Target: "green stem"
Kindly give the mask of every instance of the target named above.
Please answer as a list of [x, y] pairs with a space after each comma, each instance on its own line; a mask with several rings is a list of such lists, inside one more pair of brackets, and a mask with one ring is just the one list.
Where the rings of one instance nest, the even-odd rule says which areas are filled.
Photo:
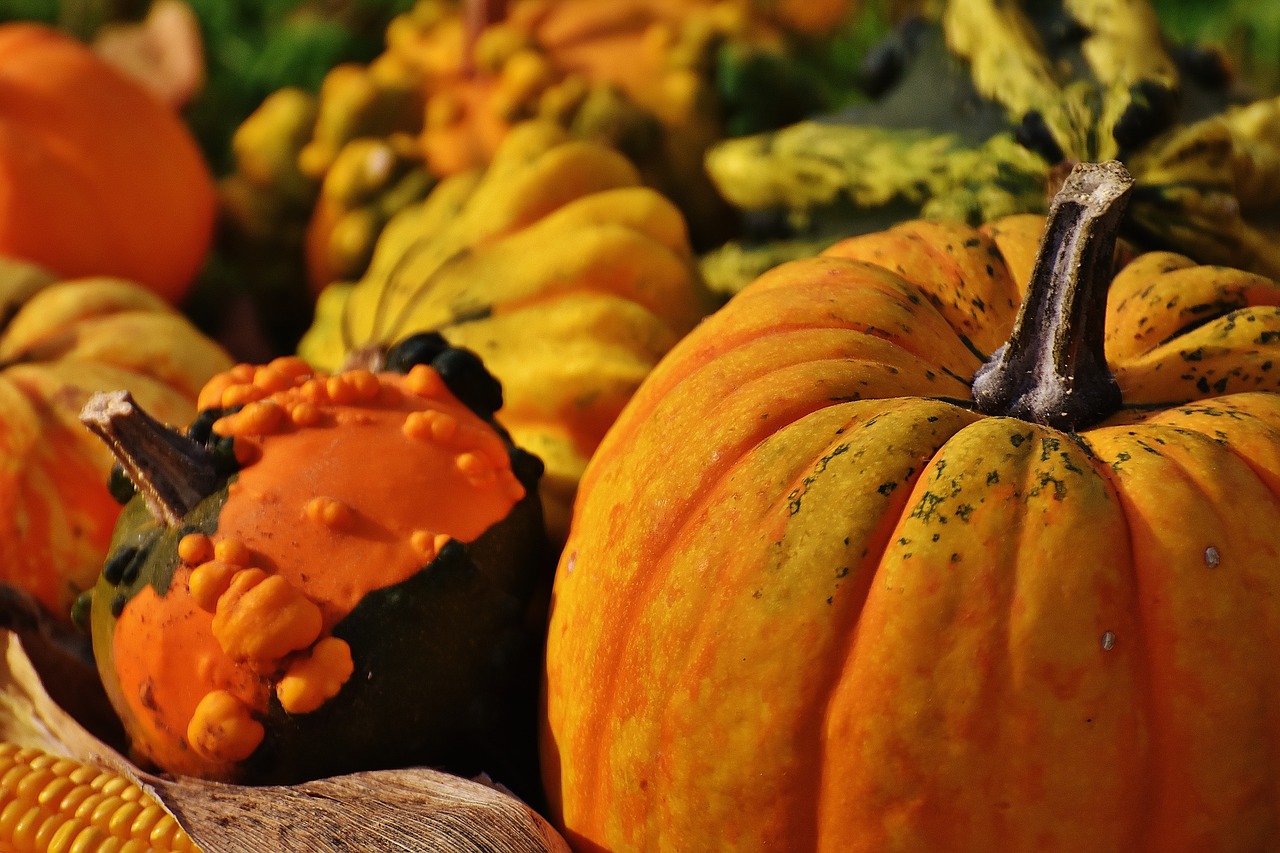
[[972, 383], [975, 407], [984, 414], [1012, 416], [1070, 432], [1101, 421], [1121, 407], [1121, 393], [1106, 362], [1104, 347], [1107, 291], [1112, 277], [1116, 236], [1134, 181], [1119, 161], [1101, 163], [1078, 163], [1051, 203], [1047, 223], [1029, 283], [1010, 338], [978, 372]]
[[213, 452], [203, 445], [164, 425], [139, 408], [128, 391], [96, 392], [82, 409], [80, 420], [107, 444], [155, 518], [168, 526], [176, 526], [197, 504], [216, 491], [220, 484]]

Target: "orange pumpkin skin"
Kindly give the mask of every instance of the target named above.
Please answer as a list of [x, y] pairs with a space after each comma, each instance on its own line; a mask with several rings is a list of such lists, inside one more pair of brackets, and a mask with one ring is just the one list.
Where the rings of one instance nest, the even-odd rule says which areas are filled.
[[207, 379], [230, 366], [230, 356], [157, 295], [137, 284], [105, 278], [62, 280], [33, 266], [0, 260], [0, 404], [0, 580], [35, 594], [58, 618], [66, 618], [77, 593], [91, 587], [100, 570], [120, 508], [105, 485], [113, 461], [110, 452], [77, 421], [79, 410], [95, 390], [126, 387], [159, 418], [180, 423], [194, 416], [196, 396]]
[[1100, 424], [1073, 433], [971, 410], [969, 384], [984, 356], [1008, 337], [1041, 225], [1033, 217], [979, 229], [913, 222], [772, 270], [687, 336], [654, 370], [602, 442], [585, 475], [553, 590], [544, 688], [543, 775], [554, 814], [576, 851], [685, 850], [1258, 850], [1273, 844], [1278, 819], [1275, 703], [1280, 700], [1280, 557], [1273, 533], [1280, 524], [1280, 283], [1164, 253], [1140, 255], [1115, 276], [1108, 301], [1106, 352], [1126, 406]]
[[79, 42], [50, 28], [30, 23], [10, 23], [0, 26], [0, 253], [39, 263], [67, 277], [111, 274], [144, 284], [174, 304], [184, 295], [204, 259], [212, 236], [216, 205], [213, 179], [194, 140], [176, 113], [143, 87], [114, 69]]

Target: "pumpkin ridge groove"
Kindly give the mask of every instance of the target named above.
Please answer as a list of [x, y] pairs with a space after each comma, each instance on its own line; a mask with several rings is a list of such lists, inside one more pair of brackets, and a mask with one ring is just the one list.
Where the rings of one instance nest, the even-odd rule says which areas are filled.
[[[743, 438], [730, 452], [720, 454], [713, 475], [704, 468], [699, 474], [699, 494], [713, 490], [730, 478], [752, 449], [805, 416], [823, 408], [821, 401], [813, 401], [814, 408], [809, 408], [783, 423], [770, 415], [767, 430]], [[667, 556], [678, 544], [682, 535], [697, 519], [696, 509], [701, 505], [699, 497], [690, 494], [691, 488], [677, 490], [684, 497], [678, 504], [664, 507], [665, 517], [679, 519], [649, 539], [650, 553], [646, 561], [650, 565], [662, 565], [668, 562]], [[626, 648], [614, 649], [608, 665], [597, 659], [597, 671], [605, 674], [594, 682], [595, 704], [606, 707], [614, 706], [624, 674], [620, 665], [626, 654]], [[599, 779], [601, 769], [608, 764], [604, 753], [607, 737], [597, 739], [600, 753], [598, 760], [583, 763], [579, 771], [586, 769], [578, 783], [592, 790], [602, 790]], [[627, 589], [627, 595], [639, 601], [653, 600], [653, 592], [663, 580], [646, 571], [633, 574], [634, 585]], [[639, 608], [629, 608], [621, 614], [614, 614], [620, 637], [630, 635], [641, 614]], [[643, 512], [648, 494], [642, 496], [629, 510]], [[603, 809], [609, 804], [600, 801], [594, 808]]]
[[[1093, 445], [1087, 434], [1082, 432], [1074, 434], [1078, 442], [1087, 450], [1086, 457], [1116, 506], [1116, 517], [1124, 527], [1127, 552], [1123, 564], [1128, 567], [1129, 585], [1141, 619], [1143, 589], [1141, 574], [1138, 569], [1138, 557], [1134, 543], [1133, 526], [1130, 516], [1131, 508], [1123, 493], [1124, 488], [1110, 461], [1103, 457]], [[1152, 653], [1150, 647], [1150, 632], [1144, 626], [1132, 640], [1137, 646], [1138, 666], [1134, 668], [1134, 678], [1141, 681], [1137, 691], [1141, 698], [1142, 718], [1149, 734], [1158, 725], [1151, 679]], [[1142, 849], [1141, 839], [1150, 836], [1150, 821], [1143, 818], [1154, 814], [1153, 786], [1142, 785], [1142, 806], [1133, 810], [1129, 844], [1123, 845], [1127, 849]], [[1140, 761], [1138, 776], [1144, 779], [1155, 778], [1157, 771], [1157, 757], [1149, 742]]]

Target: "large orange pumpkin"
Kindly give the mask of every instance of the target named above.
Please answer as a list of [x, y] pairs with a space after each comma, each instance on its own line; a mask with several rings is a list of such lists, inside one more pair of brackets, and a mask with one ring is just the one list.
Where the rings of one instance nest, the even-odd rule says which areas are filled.
[[0, 253], [39, 263], [65, 276], [114, 275], [142, 283], [174, 303], [185, 293], [204, 259], [212, 236], [215, 210], [214, 181], [193, 138], [175, 112], [137, 82], [119, 72], [76, 40], [40, 24], [14, 22], [0, 26]]
[[79, 410], [95, 391], [124, 387], [163, 421], [181, 423], [194, 416], [197, 393], [209, 378], [230, 365], [230, 358], [170, 305], [138, 284], [107, 278], [62, 280], [42, 269], [0, 258], [0, 580], [31, 592], [63, 619], [77, 594], [92, 585], [99, 572], [120, 507], [108, 491], [107, 480], [113, 462], [110, 452], [78, 422]]
[[544, 776], [555, 814], [575, 850], [1002, 851], [1215, 851], [1267, 849], [1276, 842], [1280, 608], [1280, 283], [1166, 253], [1140, 254], [1112, 279], [1113, 233], [1127, 190], [1124, 169], [1084, 166], [1053, 204], [1039, 257], [1033, 257], [1041, 220], [1024, 217], [980, 229], [920, 221], [845, 242], [821, 257], [784, 264], [752, 284], [676, 346], [652, 373], [608, 433], [585, 473], [553, 592], [545, 678]]

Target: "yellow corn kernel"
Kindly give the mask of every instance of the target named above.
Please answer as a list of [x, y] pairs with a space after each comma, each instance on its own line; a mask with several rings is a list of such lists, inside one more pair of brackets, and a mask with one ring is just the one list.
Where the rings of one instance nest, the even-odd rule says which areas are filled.
[[199, 702], [187, 729], [187, 740], [194, 751], [215, 761], [238, 762], [247, 759], [260, 744], [265, 734], [264, 726], [252, 716], [248, 707], [225, 689], [208, 692]]
[[317, 642], [308, 656], [292, 663], [284, 676], [277, 684], [276, 693], [283, 709], [290, 714], [306, 713], [317, 709], [326, 701], [336, 695], [352, 674], [354, 667], [349, 645], [340, 638], [329, 636]]
[[199, 850], [168, 813], [128, 777], [31, 747], [21, 747], [9, 742], [0, 742], [0, 776], [11, 784], [0, 785], [0, 850], [22, 853], [162, 853]]
[[260, 569], [250, 568], [239, 571], [232, 579], [229, 588], [218, 600], [211, 630], [224, 652], [234, 660], [267, 663], [283, 657], [291, 652], [309, 647], [317, 638], [323, 626], [323, 617], [319, 607], [281, 575], [268, 575]]

